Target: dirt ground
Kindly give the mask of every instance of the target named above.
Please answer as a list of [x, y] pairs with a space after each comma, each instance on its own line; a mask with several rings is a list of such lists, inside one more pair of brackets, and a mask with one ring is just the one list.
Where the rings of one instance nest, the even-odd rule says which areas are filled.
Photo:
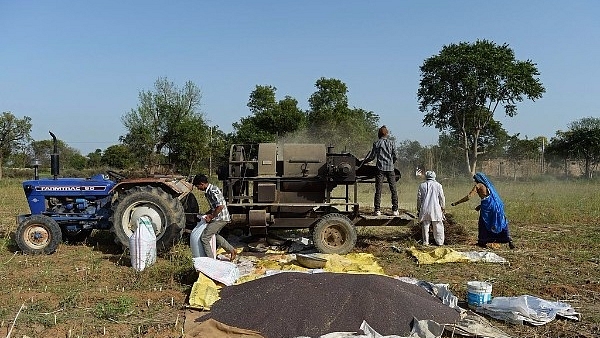
[[[101, 234], [94, 235], [83, 244], [62, 244], [56, 254], [41, 256], [28, 256], [16, 253], [17, 249], [10, 245], [0, 252], [0, 281], [3, 286], [0, 293], [1, 311], [0, 335], [13, 337], [184, 337], [187, 298], [197, 275], [189, 260], [189, 247], [181, 244], [159, 257], [157, 264], [142, 273], [135, 272], [130, 266], [129, 257], [113, 244], [112, 240]], [[511, 264], [459, 263], [453, 264], [419, 265], [405, 252], [396, 249], [417, 245], [414, 228], [380, 230], [361, 230], [355, 251], [372, 253], [388, 275], [407, 276], [438, 283], [447, 283], [459, 299], [466, 299], [466, 281], [487, 279], [494, 283], [493, 296], [511, 296], [530, 294], [544, 299], [568, 302], [583, 315], [580, 322], [559, 319], [540, 327], [525, 325], [517, 326], [491, 320], [494, 325], [514, 337], [600, 337], [600, 283], [597, 260], [575, 265], [567, 255], [568, 249], [544, 252], [527, 241], [517, 241], [517, 249], [511, 250], [503, 246], [488, 249], [508, 259]], [[457, 250], [469, 251], [478, 249], [472, 244], [474, 239], [458, 227], [448, 231], [448, 245]]]

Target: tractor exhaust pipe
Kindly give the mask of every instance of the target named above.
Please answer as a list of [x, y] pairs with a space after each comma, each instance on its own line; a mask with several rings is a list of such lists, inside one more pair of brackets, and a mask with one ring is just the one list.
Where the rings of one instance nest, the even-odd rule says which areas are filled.
[[53, 152], [51, 155], [51, 175], [52, 173], [54, 179], [56, 180], [59, 174], [59, 158], [57, 142], [56, 136], [51, 132], [49, 132], [53, 140]]

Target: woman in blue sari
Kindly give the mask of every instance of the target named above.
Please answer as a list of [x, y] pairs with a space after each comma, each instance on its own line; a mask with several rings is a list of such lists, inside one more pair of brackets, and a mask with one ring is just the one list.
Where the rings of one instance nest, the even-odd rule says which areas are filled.
[[475, 208], [480, 212], [478, 227], [478, 246], [484, 247], [489, 243], [508, 243], [511, 249], [515, 248], [509, 233], [508, 224], [504, 210], [504, 205], [501, 199], [490, 180], [483, 174], [483, 173], [479, 172], [473, 176], [475, 185], [467, 195], [458, 201], [450, 204], [454, 206], [467, 201], [476, 194], [480, 197], [481, 201], [480, 205]]

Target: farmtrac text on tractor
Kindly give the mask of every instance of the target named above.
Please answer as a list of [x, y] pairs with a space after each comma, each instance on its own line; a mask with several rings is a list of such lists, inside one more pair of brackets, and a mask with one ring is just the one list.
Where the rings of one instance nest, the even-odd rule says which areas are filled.
[[190, 222], [190, 217], [186, 217], [186, 210], [197, 212], [197, 202], [191, 193], [193, 186], [182, 176], [167, 176], [133, 179], [129, 179], [113, 171], [109, 171], [105, 174], [97, 174], [89, 178], [59, 178], [59, 157], [57, 149], [57, 140], [54, 134], [49, 132], [53, 139], [54, 149], [51, 155], [51, 174], [53, 178], [40, 179], [38, 173], [38, 165], [34, 165], [34, 179], [25, 181], [22, 184], [31, 213], [17, 216], [16, 242], [21, 250], [28, 254], [53, 253], [64, 239], [72, 242], [84, 240], [94, 229], [111, 230], [115, 236], [115, 241], [125, 248], [129, 247], [129, 238], [137, 228], [138, 219], [144, 215], [150, 218], [156, 234], [158, 249], [168, 249], [179, 240], [184, 226]]

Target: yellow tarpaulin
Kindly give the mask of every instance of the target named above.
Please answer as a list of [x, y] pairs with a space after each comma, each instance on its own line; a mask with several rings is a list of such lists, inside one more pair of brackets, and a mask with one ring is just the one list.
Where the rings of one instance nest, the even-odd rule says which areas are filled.
[[446, 247], [438, 247], [432, 250], [425, 251], [416, 249], [414, 246], [406, 250], [416, 258], [419, 264], [449, 263], [450, 262], [470, 262], [471, 260], [462, 253]]
[[194, 284], [190, 293], [189, 302], [191, 307], [204, 310], [209, 310], [211, 305], [219, 299], [219, 291], [222, 286], [219, 286], [212, 280], [200, 272], [198, 279]]
[[358, 273], [363, 273], [384, 274], [384, 270], [377, 262], [375, 258], [372, 254], [362, 253], [352, 253], [345, 255], [338, 255], [334, 254], [328, 255], [321, 255], [328, 260], [325, 266], [324, 270], [329, 272]]

